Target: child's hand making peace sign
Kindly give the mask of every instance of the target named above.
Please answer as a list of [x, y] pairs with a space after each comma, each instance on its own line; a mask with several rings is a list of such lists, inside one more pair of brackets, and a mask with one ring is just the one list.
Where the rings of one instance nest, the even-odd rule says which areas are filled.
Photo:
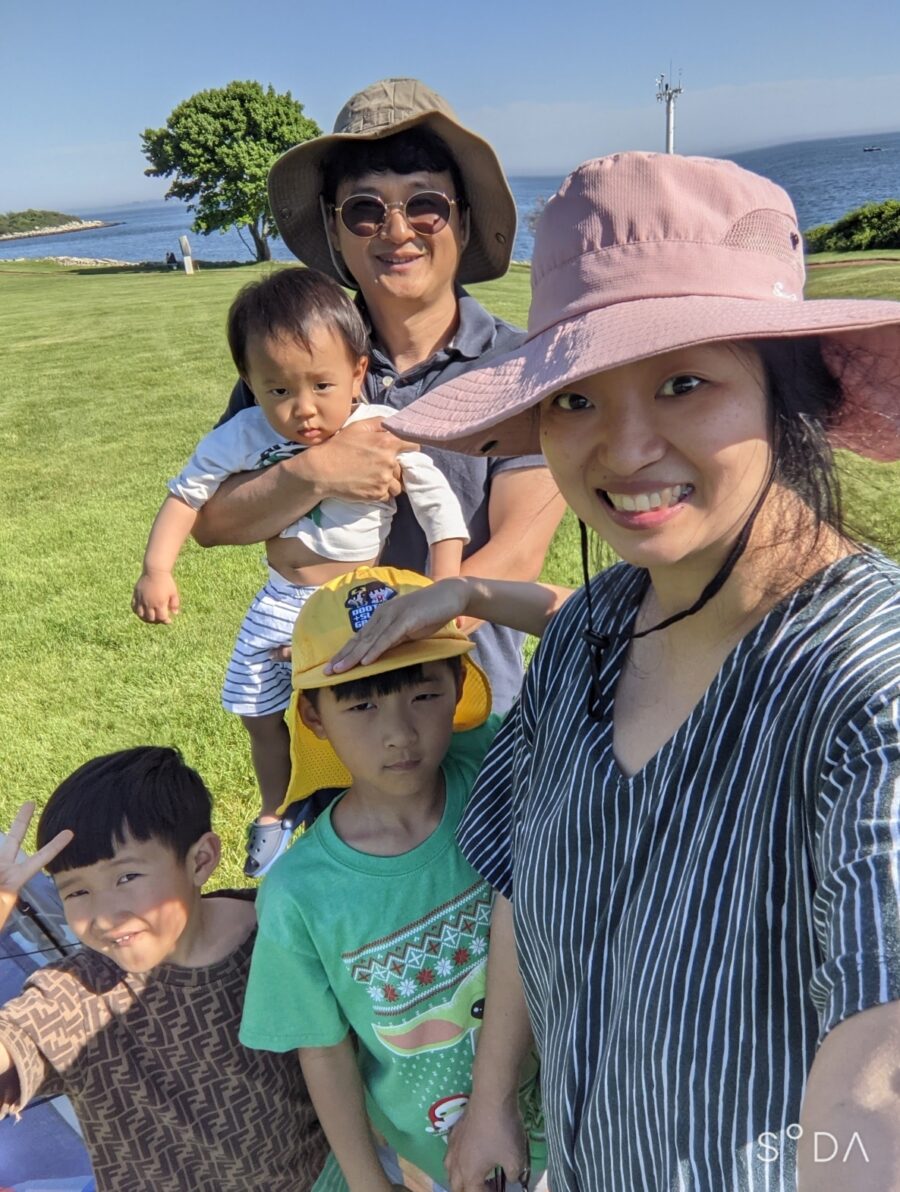
[[0, 930], [4, 926], [16, 903], [20, 889], [48, 862], [61, 852], [72, 839], [74, 834], [68, 829], [61, 832], [52, 840], [32, 856], [19, 857], [19, 850], [35, 809], [34, 802], [26, 802], [19, 810], [7, 834], [0, 842]]

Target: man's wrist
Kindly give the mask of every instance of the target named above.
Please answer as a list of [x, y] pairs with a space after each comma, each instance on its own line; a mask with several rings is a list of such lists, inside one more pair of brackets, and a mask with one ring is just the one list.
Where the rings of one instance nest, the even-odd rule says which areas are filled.
[[282, 462], [281, 466], [292, 480], [299, 496], [311, 499], [315, 505], [329, 495], [317, 464], [320, 446], [313, 446]]

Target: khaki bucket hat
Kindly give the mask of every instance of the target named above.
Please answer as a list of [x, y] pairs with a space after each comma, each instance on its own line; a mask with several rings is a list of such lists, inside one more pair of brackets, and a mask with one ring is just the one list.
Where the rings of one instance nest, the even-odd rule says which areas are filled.
[[303, 262], [347, 284], [336, 267], [330, 251], [321, 196], [323, 181], [323, 165], [329, 153], [341, 142], [382, 139], [420, 125], [430, 129], [445, 141], [462, 179], [470, 217], [470, 237], [461, 257], [458, 280], [462, 285], [501, 277], [508, 268], [516, 231], [516, 207], [496, 153], [487, 142], [460, 124], [447, 101], [416, 78], [383, 79], [352, 96], [338, 115], [332, 133], [295, 146], [280, 157], [271, 168], [268, 181], [270, 203], [278, 229], [287, 247]]

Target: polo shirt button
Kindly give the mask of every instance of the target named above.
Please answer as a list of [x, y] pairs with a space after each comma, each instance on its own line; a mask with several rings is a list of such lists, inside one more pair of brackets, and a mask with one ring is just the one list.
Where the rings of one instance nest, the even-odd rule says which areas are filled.
[[381, 384], [383, 388], [389, 388], [393, 383], [393, 378], [388, 375], [384, 375], [381, 379]]

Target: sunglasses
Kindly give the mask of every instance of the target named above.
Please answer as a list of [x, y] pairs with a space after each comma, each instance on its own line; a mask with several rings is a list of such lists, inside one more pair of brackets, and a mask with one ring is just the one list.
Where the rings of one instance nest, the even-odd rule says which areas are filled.
[[363, 238], [372, 238], [382, 230], [391, 210], [400, 210], [407, 224], [417, 235], [434, 236], [444, 229], [450, 221], [452, 208], [460, 202], [439, 191], [422, 191], [413, 194], [402, 202], [385, 203], [380, 197], [368, 194], [357, 194], [349, 196], [341, 205], [332, 208], [350, 234]]

